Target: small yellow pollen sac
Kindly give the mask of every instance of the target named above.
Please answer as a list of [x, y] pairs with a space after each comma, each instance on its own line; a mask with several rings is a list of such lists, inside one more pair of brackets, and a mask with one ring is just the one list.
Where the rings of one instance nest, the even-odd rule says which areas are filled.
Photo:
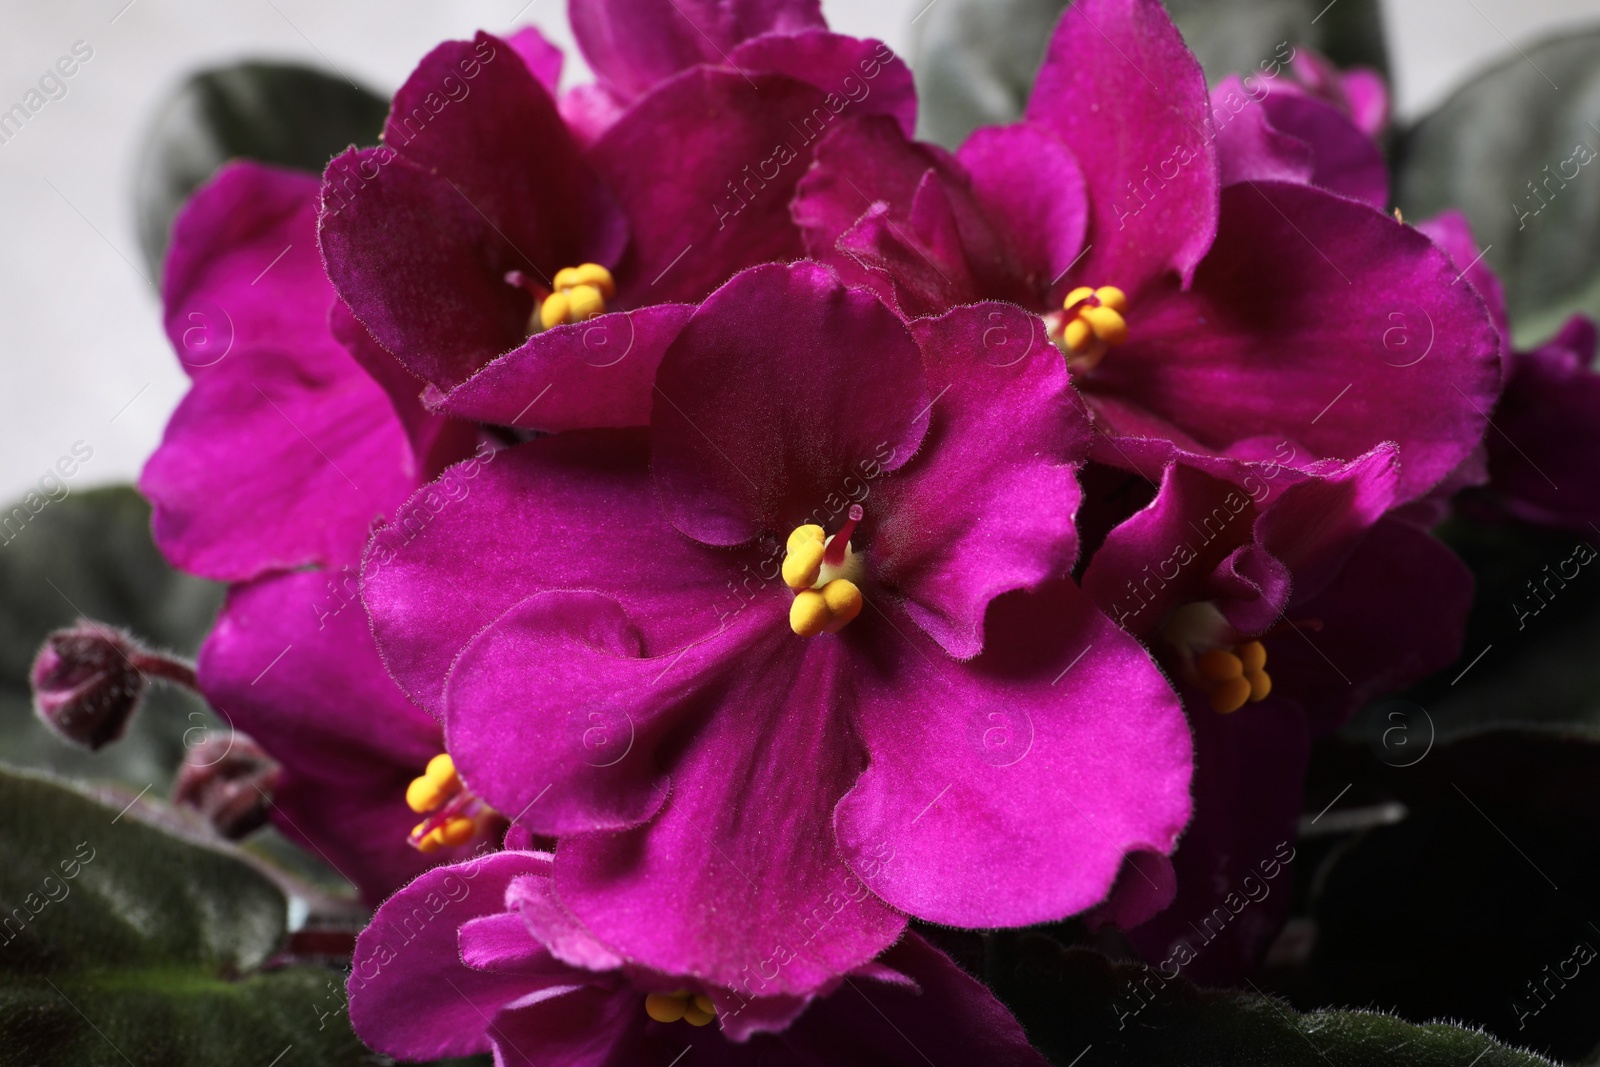
[[616, 287], [610, 271], [598, 264], [588, 263], [575, 267], [565, 268], [557, 272], [552, 282], [552, 292], [541, 304], [538, 313], [541, 329], [549, 329], [557, 325], [586, 321], [606, 312], [606, 301], [615, 295]]
[[1238, 710], [1247, 702], [1252, 692], [1252, 683], [1241, 676], [1222, 683], [1210, 693], [1209, 703], [1213, 711], [1223, 714], [1230, 714]]
[[696, 994], [693, 998], [693, 1007], [700, 1011], [714, 1016], [717, 1013], [713, 1002], [710, 997], [704, 994]]
[[707, 1025], [716, 1018], [715, 1012], [701, 1011], [698, 1007], [689, 1007], [683, 1017], [684, 1021], [695, 1027], [701, 1027]]
[[690, 1006], [687, 997], [663, 993], [651, 993], [645, 997], [645, 1009], [648, 1016], [655, 1021], [663, 1023], [676, 1022], [684, 1018]]
[[1230, 681], [1241, 677], [1244, 673], [1244, 667], [1239, 657], [1223, 649], [1211, 649], [1199, 656], [1196, 661], [1196, 667], [1202, 677], [1209, 681], [1219, 683]]
[[812, 637], [824, 632], [831, 618], [831, 613], [823, 594], [814, 590], [806, 589], [796, 593], [790, 612], [790, 622], [792, 631], [799, 636]]
[[406, 793], [406, 804], [415, 812], [421, 814], [437, 809], [459, 790], [460, 784], [451, 759], [448, 754], [441, 753], [431, 759], [423, 774], [409, 784]]
[[826, 632], [836, 633], [860, 614], [864, 599], [858, 587], [848, 579], [840, 578], [832, 580], [820, 591], [830, 617], [824, 628]]
[[802, 545], [810, 541], [814, 541], [820, 544], [826, 541], [825, 532], [821, 526], [813, 524], [807, 524], [798, 527], [789, 535], [786, 545], [787, 551], [792, 552]]
[[1123, 344], [1129, 336], [1125, 316], [1128, 306], [1126, 294], [1114, 285], [1097, 287], [1079, 286], [1068, 293], [1063, 303], [1064, 323], [1061, 329], [1061, 344], [1075, 361], [1073, 369], [1084, 371], [1093, 369], [1108, 347]]
[[782, 566], [782, 576], [785, 583], [792, 591], [808, 590], [815, 584], [820, 572], [826, 548], [822, 540], [804, 540], [798, 545], [793, 544], [795, 538], [791, 536], [791, 546]]
[[1244, 673], [1249, 674], [1263, 670], [1267, 657], [1267, 652], [1263, 644], [1258, 641], [1252, 641], [1238, 646], [1236, 653], [1241, 662]]
[[1255, 703], [1262, 701], [1271, 693], [1272, 685], [1270, 675], [1264, 671], [1256, 671], [1246, 677], [1252, 687], [1248, 702]]

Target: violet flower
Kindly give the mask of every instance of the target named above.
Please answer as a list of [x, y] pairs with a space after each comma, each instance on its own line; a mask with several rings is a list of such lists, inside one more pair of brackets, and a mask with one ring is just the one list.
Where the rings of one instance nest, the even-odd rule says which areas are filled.
[[910, 71], [884, 46], [815, 29], [767, 33], [735, 44], [738, 35], [809, 22], [757, 4], [722, 6], [720, 62], [680, 53], [651, 28], [688, 17], [678, 4], [634, 2], [574, 6], [575, 23], [604, 84], [627, 98], [627, 107], [585, 148], [552, 97], [553, 76], [526, 32], [508, 41], [485, 34], [435, 48], [396, 95], [381, 147], [347, 152], [327, 169], [320, 236], [329, 276], [357, 318], [406, 369], [429, 385], [427, 399], [437, 410], [477, 421], [541, 431], [646, 424], [655, 365], [695, 303], [741, 268], [804, 254], [788, 212], [789, 195], [811, 161], [812, 144], [845, 113], [885, 116], [908, 135], [916, 118]]
[[584, 1067], [620, 1064], [666, 1066], [677, 1061], [774, 1067], [818, 1064], [922, 1065], [932, 1061], [1018, 1067], [1043, 1067], [1046, 1062], [1027, 1042], [1020, 1026], [986, 989], [916, 935], [908, 935], [877, 960], [835, 980], [815, 996], [749, 1000], [688, 975], [667, 974], [625, 962], [616, 949], [597, 938], [558, 900], [548, 853], [509, 851], [425, 873], [381, 906], [357, 943], [349, 985], [351, 1023], [371, 1048], [405, 1060], [423, 1060], [493, 1051], [496, 1064]]
[[1053, 345], [1028, 346], [1028, 316], [1003, 304], [980, 305], [910, 324], [820, 267], [807, 263], [747, 270], [704, 302], [661, 362], [650, 431], [559, 434], [502, 452], [471, 494], [412, 539], [396, 528], [379, 530], [368, 552], [362, 590], [387, 666], [413, 699], [445, 720], [450, 751], [470, 789], [527, 830], [559, 837], [555, 877], [561, 900], [597, 935], [639, 964], [755, 995], [809, 994], [893, 944], [910, 915], [969, 928], [1028, 924], [1073, 914], [1103, 899], [1128, 850], [1169, 851], [1188, 814], [1189, 737], [1175, 698], [1144, 652], [1063, 578], [1076, 552], [1072, 516], [1088, 428]]
[[[144, 472], [140, 487], [154, 504], [154, 537], [168, 559], [184, 570], [236, 583], [198, 659], [199, 688], [227, 723], [256, 739], [281, 764], [270, 815], [282, 831], [331, 863], [375, 903], [427, 866], [458, 852], [425, 856], [406, 843], [417, 818], [404, 804], [406, 787], [444, 747], [440, 726], [408, 701], [382, 668], [359, 598], [355, 569], [373, 520], [390, 514], [441, 467], [473, 454], [477, 430], [424, 412], [414, 397], [414, 382], [343, 312], [314, 248], [318, 183], [314, 178], [252, 163], [228, 165], [192, 199], [177, 219], [164, 278], [167, 330], [194, 383]], [[486, 462], [481, 452], [467, 471]]]
[[[985, 297], [1010, 300], [1047, 316], [1101, 431], [1115, 438], [1160, 437], [1193, 451], [1262, 459], [1286, 441], [1305, 459], [1352, 459], [1391, 439], [1402, 448], [1401, 497], [1418, 498], [1455, 468], [1477, 443], [1496, 388], [1494, 332], [1480, 300], [1445, 254], [1423, 235], [1370, 206], [1306, 183], [1307, 174], [1226, 184], [1211, 107], [1199, 65], [1156, 0], [1091, 0], [1068, 8], [1054, 35], [1022, 123], [976, 131], [955, 155], [909, 141], [885, 122], [863, 117], [838, 126], [818, 148], [818, 164], [802, 183], [793, 208], [810, 253], [915, 317]], [[1307, 95], [1293, 106], [1324, 107]]]
[[[1083, 588], [1114, 618], [1145, 641], [1179, 684], [1196, 735], [1195, 816], [1173, 857], [1177, 900], [1129, 935], [1152, 963], [1173, 960], [1190, 979], [1206, 983], [1234, 983], [1254, 970], [1288, 913], [1290, 876], [1269, 887], [1292, 858], [1311, 740], [1339, 729], [1357, 709], [1450, 663], [1458, 651], [1472, 597], [1472, 575], [1445, 545], [1391, 514], [1400, 479], [1393, 444], [1346, 464], [1299, 465], [1292, 453], [1255, 463], [1191, 455], [1157, 442], [1129, 442], [1115, 459], [1161, 475], [1153, 500], [1111, 528], [1084, 570]], [[1096, 483], [1140, 481], [1102, 467]]]

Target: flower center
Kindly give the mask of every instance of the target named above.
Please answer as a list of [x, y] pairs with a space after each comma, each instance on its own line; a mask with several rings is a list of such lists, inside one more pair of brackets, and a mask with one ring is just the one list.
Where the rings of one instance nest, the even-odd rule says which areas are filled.
[[430, 760], [422, 776], [413, 779], [406, 791], [406, 803], [414, 812], [429, 816], [414, 827], [407, 842], [422, 852], [430, 853], [442, 847], [462, 845], [474, 838], [495, 813], [464, 786], [456, 772], [451, 757], [444, 752]]
[[711, 998], [703, 994], [691, 994], [684, 989], [673, 993], [651, 993], [645, 997], [645, 1009], [648, 1016], [657, 1022], [670, 1023], [681, 1020], [697, 1027], [705, 1026], [717, 1017]]
[[1238, 642], [1218, 609], [1210, 601], [1185, 605], [1175, 610], [1163, 626], [1163, 635], [1178, 653], [1181, 672], [1185, 680], [1206, 692], [1213, 712], [1230, 715], [1248, 703], [1260, 702], [1271, 693], [1272, 681], [1265, 669], [1267, 651], [1259, 640]]
[[600, 264], [587, 263], [574, 267], [564, 268], [556, 272], [549, 290], [519, 271], [507, 273], [506, 281], [513, 286], [526, 289], [534, 295], [537, 305], [528, 325], [529, 335], [559, 325], [585, 321], [605, 313], [607, 301], [615, 296], [616, 287], [610, 271]]
[[864, 600], [857, 585], [862, 569], [860, 557], [852, 551], [849, 538], [865, 513], [858, 503], [851, 507], [845, 524], [831, 537], [826, 537], [821, 525], [809, 524], [798, 527], [787, 538], [787, 553], [782, 568], [783, 580], [796, 593], [790, 612], [791, 628], [797, 635], [811, 637], [823, 633], [836, 633], [860, 614]]
[[1123, 291], [1113, 286], [1090, 287], [1080, 286], [1068, 293], [1064, 301], [1061, 331], [1058, 341], [1067, 355], [1069, 369], [1076, 373], [1086, 373], [1096, 366], [1110, 347], [1124, 343], [1128, 335], [1128, 328], [1124, 316], [1127, 310], [1127, 298]]

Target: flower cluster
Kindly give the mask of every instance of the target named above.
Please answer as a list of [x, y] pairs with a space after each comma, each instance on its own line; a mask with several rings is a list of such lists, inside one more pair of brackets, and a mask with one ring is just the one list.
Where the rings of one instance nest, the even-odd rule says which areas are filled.
[[[258, 164], [233, 163], [198, 193], [176, 223], [163, 294], [173, 346], [192, 354], [196, 322], [227, 319], [226, 353], [185, 362], [194, 384], [143, 476], [160, 546], [177, 565], [233, 586], [197, 666], [200, 688], [277, 763], [271, 818], [382, 905], [355, 949], [350, 1018], [373, 1049], [411, 1059], [495, 1050], [499, 1063], [669, 1062], [688, 1043], [721, 1062], [921, 1063], [932, 1046], [955, 1062], [1042, 1063], [999, 1002], [911, 929], [913, 922], [986, 930], [1078, 917], [1122, 927], [1138, 950], [1204, 980], [1231, 981], [1257, 965], [1283, 919], [1288, 890], [1256, 896], [1245, 882], [1287, 869], [1309, 747], [1363, 705], [1452, 661], [1471, 597], [1470, 573], [1428, 530], [1457, 498], [1565, 525], [1600, 517], [1600, 499], [1556, 498], [1484, 433], [1491, 409], [1584, 419], [1599, 401], [1586, 320], [1531, 354], [1511, 353], [1498, 290], [1457, 216], [1411, 226], [1387, 211], [1382, 82], [1292, 50], [1212, 89], [1157, 0], [1083, 0], [1062, 16], [1022, 121], [977, 131], [954, 153], [917, 141], [910, 72], [885, 46], [829, 32], [815, 0], [573, 0], [573, 28], [596, 83], [558, 92], [562, 56], [535, 31], [441, 44], [396, 94], [380, 145], [342, 153], [318, 180]], [[1546, 464], [1591, 463], [1552, 446]], [[1517, 440], [1558, 440], [1532, 423]]]

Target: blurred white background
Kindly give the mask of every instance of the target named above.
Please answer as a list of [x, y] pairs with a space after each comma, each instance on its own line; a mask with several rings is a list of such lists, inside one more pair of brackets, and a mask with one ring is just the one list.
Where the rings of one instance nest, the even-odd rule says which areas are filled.
[[[416, 60], [441, 40], [533, 22], [573, 56], [563, 0], [132, 0], [0, 0], [0, 111], [19, 101], [44, 71], [82, 40], [94, 54], [68, 82], [67, 96], [48, 102], [0, 154], [0, 501], [18, 497], [79, 440], [94, 450], [72, 487], [134, 480], [187, 384], [160, 331], [157, 293], [144, 274], [129, 200], [136, 148], [157, 103], [189, 71], [243, 57], [287, 58], [331, 65], [385, 94], [401, 82]], [[1565, 26], [1600, 20], [1598, 0], [1389, 0], [1385, 7], [1399, 112], [1404, 117], [1427, 109], [1476, 66]], [[903, 54], [909, 50], [911, 21], [928, 0], [823, 0], [832, 27], [846, 33], [882, 38]], [[588, 77], [579, 60], [568, 58], [568, 83]]]

